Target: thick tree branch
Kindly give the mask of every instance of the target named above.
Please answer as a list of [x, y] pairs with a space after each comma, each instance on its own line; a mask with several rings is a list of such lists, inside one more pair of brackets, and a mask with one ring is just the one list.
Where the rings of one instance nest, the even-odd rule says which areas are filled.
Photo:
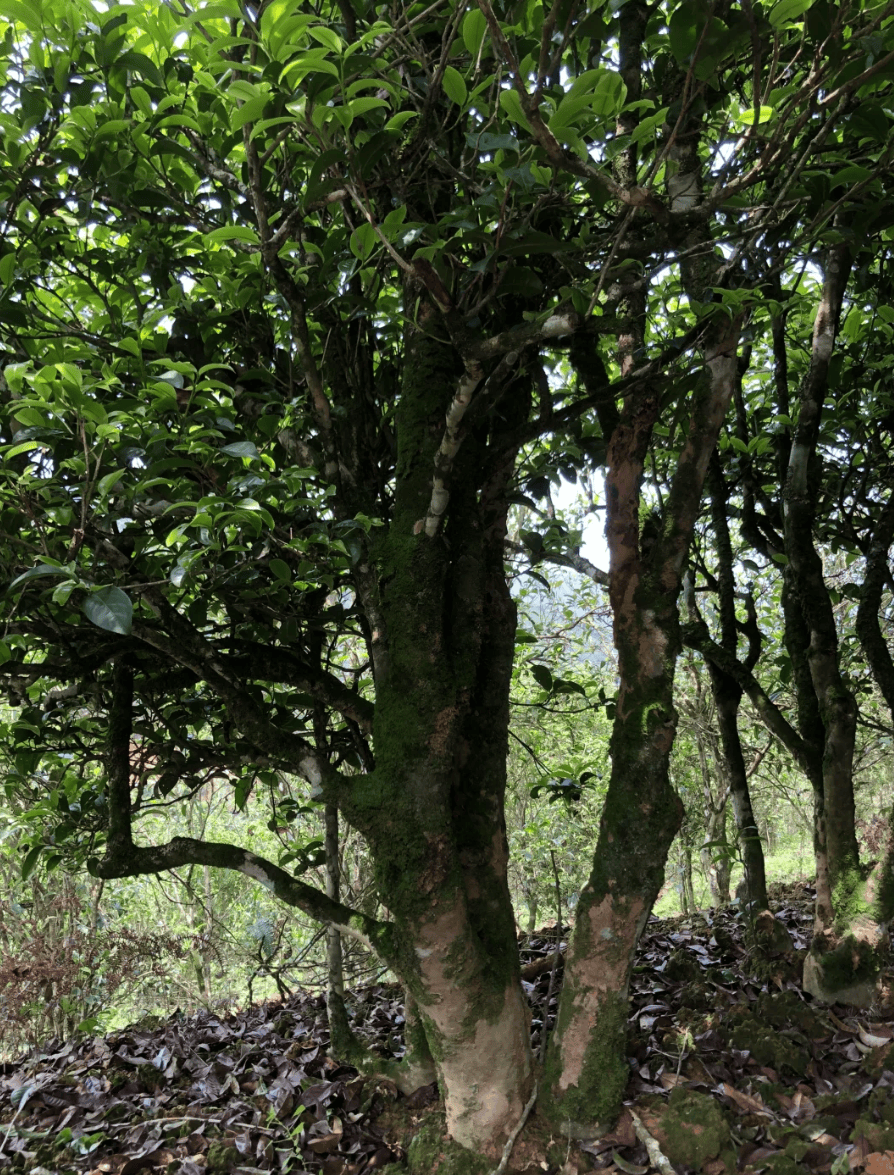
[[816, 768], [818, 756], [788, 722], [750, 671], [730, 652], [721, 647], [711, 636], [707, 625], [691, 603], [689, 610], [690, 620], [682, 629], [683, 641], [686, 646], [696, 650], [719, 667], [728, 676], [737, 683], [748, 696], [768, 730], [778, 737], [799, 765], [807, 772]]
[[173, 869], [183, 865], [197, 864], [234, 870], [261, 883], [278, 899], [301, 910], [314, 919], [334, 926], [378, 953], [387, 963], [397, 962], [392, 924], [379, 921], [329, 898], [326, 894], [292, 876], [285, 870], [249, 851], [227, 843], [208, 842], [186, 837], [176, 837], [163, 845], [142, 848], [110, 841], [104, 858], [92, 858], [87, 865], [92, 876], [105, 879], [150, 875]]
[[217, 659], [231, 668], [243, 680], [255, 679], [290, 685], [309, 694], [317, 701], [355, 722], [364, 733], [371, 734], [375, 708], [374, 703], [354, 691], [334, 675], [321, 668], [315, 667], [292, 655], [288, 649], [239, 641], [237, 655], [219, 654]]

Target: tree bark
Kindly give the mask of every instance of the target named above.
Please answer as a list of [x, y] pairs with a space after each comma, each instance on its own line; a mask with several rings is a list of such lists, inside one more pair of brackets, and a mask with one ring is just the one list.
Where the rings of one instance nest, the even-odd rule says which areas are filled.
[[[856, 621], [857, 636], [876, 683], [894, 720], [894, 661], [879, 622], [882, 606], [882, 592], [891, 577], [889, 550], [894, 539], [894, 494], [892, 494], [878, 519], [871, 538], [867, 555], [863, 588]], [[874, 917], [879, 924], [889, 924], [894, 918], [894, 804], [888, 816], [888, 839], [883, 853], [870, 881], [870, 897], [874, 904]]]
[[[751, 802], [750, 791], [738, 723], [738, 714], [743, 688], [717, 664], [709, 659], [708, 671], [717, 712], [725, 775], [732, 800], [745, 872], [748, 900], [764, 910], [768, 905], [764, 857]], [[710, 491], [712, 526], [717, 554], [717, 577], [720, 621], [720, 646], [735, 657], [738, 644], [738, 626], [735, 608], [735, 578], [733, 554], [728, 521], [728, 497], [726, 483], [716, 449], [709, 467], [708, 482]], [[752, 639], [746, 660], [746, 668], [751, 669], [759, 657], [760, 643]], [[749, 633], [759, 635], [752, 615]], [[749, 609], [754, 610], [749, 597]]]
[[[506, 490], [515, 455], [491, 464], [485, 484], [477, 489], [480, 456], [474, 435], [467, 436], [457, 456], [449, 520], [444, 536], [421, 529], [432, 499], [432, 467], [443, 428], [444, 387], [456, 384], [456, 352], [417, 329], [408, 336], [404, 391], [397, 410], [398, 445], [394, 521], [372, 553], [378, 567], [376, 611], [383, 625], [377, 636], [387, 654], [376, 680], [375, 769], [357, 778], [341, 809], [370, 844], [379, 891], [392, 917], [399, 945], [396, 969], [413, 997], [438, 1071], [451, 1137], [470, 1149], [490, 1154], [519, 1120], [534, 1081], [527, 1013], [520, 982], [514, 913], [508, 883], [508, 846], [503, 815], [516, 612], [505, 578], [503, 555], [507, 511]], [[515, 412], [527, 412], [526, 398], [520, 392]]]
[[818, 900], [813, 942], [805, 964], [804, 986], [818, 997], [862, 1004], [873, 1001], [884, 935], [875, 910], [875, 891], [860, 863], [856, 832], [853, 767], [857, 714], [857, 703], [841, 672], [837, 626], [813, 535], [821, 465], [819, 446], [821, 417], [827, 391], [829, 369], [852, 258], [848, 247], [841, 243], [830, 248], [826, 259], [824, 284], [814, 324], [810, 365], [799, 389], [799, 413], [789, 456], [783, 506], [785, 547], [788, 558], [787, 578], [798, 599], [805, 632], [797, 642], [798, 655], [803, 652], [823, 729], [822, 805], [817, 804], [818, 890], [828, 888], [831, 919]]
[[[635, 948], [664, 879], [664, 862], [682, 819], [682, 806], [669, 780], [669, 760], [677, 725], [672, 686], [681, 640], [677, 603], [708, 464], [734, 390], [741, 317], [716, 316], [705, 325], [704, 374], [689, 403], [688, 424], [656, 535], [641, 537], [639, 512], [644, 464], [661, 404], [660, 389], [648, 385], [625, 397], [622, 412], [607, 441], [606, 530], [610, 562], [609, 587], [619, 684], [610, 749], [612, 768], [591, 874], [580, 896], [556, 1025], [546, 1057], [542, 1111], [566, 1133], [590, 1136], [617, 1115], [628, 1076], [624, 1052], [629, 984]], [[672, 212], [684, 213], [701, 198], [701, 166], [696, 119], [691, 120], [683, 147], [672, 149], [676, 167], [668, 186]], [[683, 230], [681, 273], [686, 290], [698, 298], [712, 282], [717, 267], [703, 225]], [[630, 2], [621, 10], [620, 67], [632, 98], [638, 94], [646, 8]], [[639, 287], [627, 297], [628, 329], [617, 339], [621, 372], [626, 375], [643, 340], [644, 292]]]

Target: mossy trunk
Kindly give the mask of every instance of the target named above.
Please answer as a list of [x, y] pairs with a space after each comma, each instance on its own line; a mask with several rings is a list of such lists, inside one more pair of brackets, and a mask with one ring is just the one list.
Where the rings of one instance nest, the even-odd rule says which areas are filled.
[[858, 705], [842, 673], [836, 619], [813, 534], [822, 463], [817, 448], [844, 291], [853, 260], [847, 244], [839, 243], [829, 249], [824, 262], [824, 283], [814, 322], [810, 364], [799, 388], [799, 411], [788, 460], [783, 513], [785, 546], [788, 559], [785, 580], [786, 595], [792, 593], [798, 606], [786, 608], [786, 633], [799, 700], [799, 712], [807, 711], [817, 739], [822, 734], [821, 792], [816, 801], [817, 902], [813, 942], [805, 964], [804, 987], [818, 997], [862, 1004], [874, 1001], [876, 979], [882, 966], [886, 938], [878, 917], [875, 881], [861, 865], [856, 835], [853, 764]]
[[[742, 686], [717, 663], [708, 658], [707, 668], [716, 709], [721, 748], [721, 772], [731, 797], [745, 873], [747, 900], [764, 910], [768, 904], [763, 852], [752, 807], [746, 767], [738, 724], [738, 714], [743, 692]], [[710, 493], [712, 526], [716, 550], [716, 575], [720, 630], [720, 645], [732, 659], [736, 659], [741, 625], [736, 614], [736, 591], [735, 560], [729, 526], [729, 492], [719, 454], [715, 449], [709, 464], [707, 484]], [[746, 600], [748, 621], [744, 628], [748, 641], [748, 651], [744, 664], [748, 672], [753, 669], [760, 656], [761, 636], [750, 592]], [[730, 898], [727, 885], [726, 902]]]
[[[541, 1104], [558, 1129], [575, 1136], [593, 1135], [606, 1126], [617, 1113], [629, 1075], [625, 1054], [628, 990], [634, 952], [648, 915], [664, 880], [664, 863], [682, 819], [682, 806], [671, 785], [668, 767], [677, 721], [672, 698], [673, 669], [677, 648], [675, 607], [658, 615], [651, 609], [641, 609], [635, 628], [623, 630], [621, 649], [622, 680], [611, 743], [612, 772], [600, 826], [594, 866], [578, 903], [574, 933], [569, 949], [557, 1023], [548, 1050], [544, 1080], [548, 1094]], [[643, 663], [639, 673], [623, 672], [632, 652]]]
[[[424, 524], [432, 499], [432, 473], [450, 391], [458, 376], [454, 351], [415, 327], [408, 336], [404, 391], [394, 419], [398, 445], [393, 523], [374, 545], [374, 599], [366, 601], [366, 614], [378, 617], [373, 770], [357, 778], [341, 810], [369, 843], [380, 898], [393, 920], [389, 961], [410, 992], [436, 1068], [452, 1137], [467, 1148], [495, 1157], [523, 1111], [533, 1080], [528, 1014], [521, 989], [514, 914], [508, 886], [508, 846], [504, 818], [510, 687], [517, 613], [506, 583], [503, 560], [511, 450], [503, 464], [492, 460], [484, 474], [473, 429], [454, 458], [447, 527], [429, 535]], [[528, 410], [522, 395], [516, 411]]]

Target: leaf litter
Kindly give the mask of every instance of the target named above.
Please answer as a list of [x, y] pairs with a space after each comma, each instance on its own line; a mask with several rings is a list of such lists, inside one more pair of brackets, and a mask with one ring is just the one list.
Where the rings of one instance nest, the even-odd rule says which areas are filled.
[[[818, 1006], [800, 990], [798, 979], [812, 920], [812, 894], [806, 886], [776, 887], [776, 916], [791, 938], [791, 949], [758, 958], [748, 945], [745, 920], [735, 906], [677, 919], [651, 919], [640, 943], [631, 988], [628, 1055], [631, 1071], [623, 1112], [612, 1130], [594, 1141], [568, 1146], [534, 1118], [526, 1130], [539, 1141], [516, 1148], [517, 1171], [577, 1173], [592, 1170], [629, 1175], [745, 1172], [894, 1175], [894, 1021], [882, 1011]], [[207, 1011], [134, 1026], [108, 1035], [53, 1042], [18, 1061], [0, 1065], [0, 1167], [40, 1174], [118, 1175], [288, 1171], [292, 1175], [362, 1175], [405, 1160], [404, 1148], [421, 1121], [437, 1108], [435, 1085], [403, 1099], [390, 1081], [363, 1076], [328, 1056], [329, 1034], [323, 997], [303, 992], [283, 1002], [260, 1004], [223, 1017]], [[552, 929], [519, 939], [535, 1051], [555, 1019], [566, 936]], [[403, 1006], [397, 986], [381, 983], [354, 990], [348, 996], [354, 1031], [385, 1057], [400, 1057], [403, 1046]]]

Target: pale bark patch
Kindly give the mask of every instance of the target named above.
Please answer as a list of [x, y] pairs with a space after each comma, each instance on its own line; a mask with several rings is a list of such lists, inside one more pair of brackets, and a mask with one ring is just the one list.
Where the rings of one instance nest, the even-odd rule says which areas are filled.
[[[639, 659], [642, 673], [649, 677], [660, 677], [665, 671], [665, 663], [668, 644], [668, 639], [665, 633], [652, 622], [643, 626], [638, 643]], [[648, 615], [643, 617], [648, 620]]]
[[599, 1011], [607, 996], [623, 1000], [627, 998], [630, 965], [648, 910], [640, 898], [617, 901], [608, 893], [602, 901], [592, 906], [587, 915], [589, 926], [589, 948], [585, 956], [577, 956], [574, 961], [576, 988], [570, 1019], [564, 1031], [561, 1047], [562, 1067], [558, 1085], [561, 1092], [580, 1084], [591, 1031], [598, 1026]]
[[438, 1031], [441, 1055], [437, 1063], [446, 1106], [448, 1132], [459, 1144], [494, 1157], [522, 1113], [532, 1080], [532, 1065], [527, 1011], [520, 985], [512, 982], [503, 993], [502, 1005], [490, 1020], [482, 1016], [475, 1002], [485, 996], [487, 979], [475, 974], [476, 962], [467, 955], [468, 920], [462, 903], [437, 915], [421, 928], [417, 949], [428, 952], [419, 965], [429, 999], [424, 1012]]

